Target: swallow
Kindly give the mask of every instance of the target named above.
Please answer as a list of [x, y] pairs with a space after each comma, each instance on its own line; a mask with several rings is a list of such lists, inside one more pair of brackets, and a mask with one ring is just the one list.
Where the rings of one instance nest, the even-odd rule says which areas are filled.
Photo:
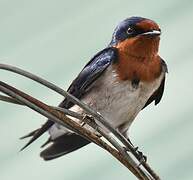
[[[110, 124], [127, 138], [128, 138], [128, 130], [138, 113], [153, 102], [157, 105], [161, 100], [164, 90], [165, 81], [167, 70], [167, 66], [163, 59], [158, 54], [161, 31], [159, 25], [152, 20], [141, 17], [130, 17], [120, 22], [115, 29], [113, 33], [112, 38], [108, 46], [104, 49], [96, 54], [84, 67], [70, 86], [67, 91], [74, 96], [88, 105], [103, 116]], [[51, 160], [76, 150], [90, 143], [90, 142], [77, 134], [48, 119], [46, 123], [40, 128], [23, 137], [24, 138], [31, 137], [30, 141], [22, 148], [22, 150], [28, 146], [48, 130], [49, 134], [49, 140], [41, 147], [49, 146], [41, 152], [40, 155], [44, 160]], [[85, 114], [82, 109], [65, 98], [59, 105], [59, 107], [69, 109], [78, 113]], [[83, 123], [79, 120], [75, 119], [79, 123]], [[86, 124], [85, 128], [89, 128]]]

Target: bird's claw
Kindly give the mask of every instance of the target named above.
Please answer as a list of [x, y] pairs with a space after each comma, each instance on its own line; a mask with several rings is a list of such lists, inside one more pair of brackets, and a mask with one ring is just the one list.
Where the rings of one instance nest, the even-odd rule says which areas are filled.
[[[138, 145], [137, 147], [132, 146], [134, 147], [134, 151], [139, 155], [139, 162], [138, 167], [145, 162], [147, 162], [147, 156], [145, 156], [142, 152], [137, 149], [139, 149]], [[125, 151], [130, 151], [130, 149], [126, 147], [124, 147]], [[132, 142], [131, 144], [133, 145]], [[131, 141], [130, 140], [130, 142], [131, 142]]]
[[83, 118], [83, 122], [84, 124], [88, 123], [88, 124], [94, 121], [94, 119], [91, 115], [85, 114], [84, 114]]
[[147, 156], [146, 156], [140, 151], [138, 151], [138, 147], [137, 147], [136, 151], [139, 155], [139, 163], [138, 167], [142, 164], [147, 162]]
[[86, 114], [85, 114], [83, 118], [84, 126], [85, 124], [92, 125], [92, 126], [95, 130], [97, 127], [97, 125], [93, 117], [93, 116]]

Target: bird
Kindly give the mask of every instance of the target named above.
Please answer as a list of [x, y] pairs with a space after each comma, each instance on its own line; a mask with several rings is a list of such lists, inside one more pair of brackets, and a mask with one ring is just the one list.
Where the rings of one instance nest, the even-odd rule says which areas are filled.
[[[123, 135], [128, 139], [128, 132], [131, 125], [134, 120], [139, 113], [143, 109], [153, 102], [156, 106], [160, 101], [163, 95], [167, 70], [167, 63], [158, 55], [161, 30], [158, 24], [154, 21], [147, 18], [136, 16], [132, 16], [121, 21], [114, 30], [110, 43], [102, 50], [92, 57], [68, 88], [67, 92], [71, 94], [88, 105], [94, 110], [100, 113], [106, 120], [109, 123]], [[49, 138], [41, 147], [47, 147], [39, 155], [45, 160], [51, 160], [57, 158], [74, 151], [90, 143], [88, 140], [71, 131], [65, 127], [53, 122], [50, 118], [41, 127], [22, 137], [21, 139], [31, 137], [30, 141], [21, 149], [23, 150], [47, 131], [49, 134]], [[84, 115], [84, 111], [81, 108], [65, 98], [59, 105], [60, 108], [64, 108]], [[79, 120], [75, 119], [79, 123], [83, 123]]]

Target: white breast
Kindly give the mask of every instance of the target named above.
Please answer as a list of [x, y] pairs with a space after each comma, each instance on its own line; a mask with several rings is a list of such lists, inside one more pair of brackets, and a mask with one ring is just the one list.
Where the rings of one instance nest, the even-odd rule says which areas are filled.
[[[110, 67], [109, 67], [104, 74], [104, 75], [99, 78], [91, 87], [88, 94], [81, 100], [89, 105], [95, 110], [101, 114], [112, 126], [116, 128], [123, 124], [127, 123], [125, 129], [129, 129], [128, 128], [136, 116], [139, 112], [144, 106], [147, 101], [152, 94], [159, 86], [163, 77], [163, 74], [157, 79], [153, 82], [140, 82], [138, 87], [134, 88], [131, 83], [131, 81], [124, 81], [120, 82], [115, 71]], [[65, 133], [67, 129], [62, 128], [59, 126], [53, 126], [50, 131], [51, 135], [55, 138]], [[82, 113], [82, 109], [76, 106], [72, 106], [71, 110]], [[56, 132], [57, 129], [57, 134]]]
[[126, 122], [132, 122], [136, 116], [143, 107], [149, 98], [152, 94], [159, 86], [163, 77], [163, 74], [157, 79], [153, 82], [148, 83], [146, 82], [140, 82], [138, 88], [134, 88], [131, 83], [131, 81], [124, 81], [120, 82], [115, 71], [110, 67], [109, 67], [103, 76], [96, 81], [92, 88], [90, 92], [83, 100], [85, 102], [89, 104], [93, 108], [97, 111], [101, 113], [115, 128], [122, 124]]

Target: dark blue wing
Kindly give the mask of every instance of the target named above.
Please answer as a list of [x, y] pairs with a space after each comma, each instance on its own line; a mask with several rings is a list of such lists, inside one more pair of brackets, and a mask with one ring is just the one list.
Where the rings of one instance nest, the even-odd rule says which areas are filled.
[[[117, 59], [117, 53], [115, 48], [110, 47], [103, 50], [98, 53], [90, 60], [79, 74], [75, 80], [73, 81], [68, 90], [68, 92], [74, 96], [79, 99], [81, 99], [87, 91], [92, 83], [99, 77], [101, 76], [101, 75], [111, 63]], [[69, 108], [74, 104], [70, 103], [67, 99], [63, 99], [65, 100], [58, 106], [66, 108]]]
[[[74, 96], [79, 99], [81, 99], [87, 91], [90, 86], [97, 78], [101, 76], [101, 75], [110, 64], [114, 61], [116, 61], [117, 56], [117, 52], [115, 48], [111, 47], [110, 47], [101, 51], [94, 56], [86, 65], [69, 87], [68, 92]], [[38, 138], [51, 127], [54, 123], [54, 122], [48, 119], [48, 121], [40, 128], [34, 131], [23, 137], [21, 138], [32, 137], [30, 140], [21, 150], [25, 149], [28, 146]], [[59, 106], [67, 109], [73, 106], [73, 103], [68, 100], [65, 98], [60, 104]], [[80, 143], [81, 141], [81, 146], [82, 146], [89, 143], [81, 137], [81, 138], [77, 136], [75, 139], [79, 138], [78, 139]], [[68, 150], [68, 152], [74, 150], [70, 145], [70, 150]], [[75, 149], [80, 146], [80, 144], [78, 146], [76, 145]], [[67, 137], [64, 137], [64, 141], [65, 141]], [[64, 149], [60, 149], [61, 152]], [[55, 145], [54, 147], [54, 152], [55, 150]], [[66, 150], [65, 148], [65, 152], [67, 152]], [[47, 150], [46, 153], [48, 153]], [[60, 142], [61, 144], [61, 139]]]

